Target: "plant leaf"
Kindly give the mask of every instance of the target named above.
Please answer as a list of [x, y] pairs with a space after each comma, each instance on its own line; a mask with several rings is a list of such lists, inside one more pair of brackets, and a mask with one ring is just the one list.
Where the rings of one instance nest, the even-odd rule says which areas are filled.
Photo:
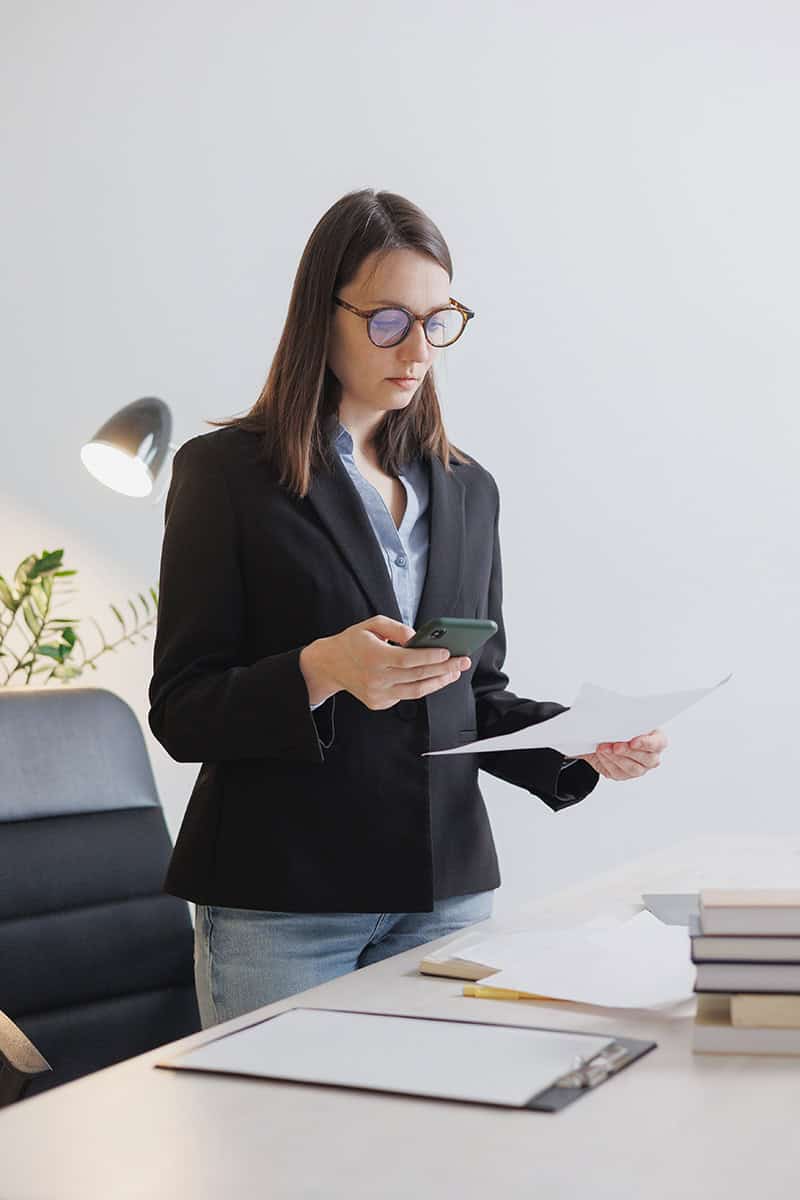
[[53, 670], [53, 675], [58, 678], [67, 681], [72, 678], [79, 676], [81, 673], [81, 667], [68, 664], [58, 664]]
[[55, 570], [60, 567], [64, 551], [61, 549], [52, 552], [44, 551], [41, 557], [35, 561], [34, 565], [29, 573], [29, 578], [33, 579], [37, 578], [41, 575]]
[[35, 555], [30, 555], [21, 561], [16, 570], [14, 578], [14, 582], [19, 590], [25, 589], [28, 582], [29, 573], [37, 561]]
[[118, 608], [112, 604], [108, 604], [114, 614], [117, 618], [121, 625], [124, 633], [127, 633], [127, 629], [123, 618]]
[[32, 634], [37, 638], [39, 637], [41, 632], [40, 623], [35, 617], [30, 600], [26, 599], [22, 604], [24, 618], [27, 625]]
[[0, 600], [11, 612], [16, 611], [17, 606], [12, 592], [4, 578], [0, 575]]
[[46, 617], [49, 605], [49, 599], [47, 594], [41, 583], [37, 583], [32, 584], [30, 593], [31, 597], [40, 617]]
[[146, 598], [140, 591], [137, 596], [140, 600], [144, 609], [146, 617], [150, 615], [150, 608]]
[[92, 616], [88, 619], [90, 619], [99, 633], [102, 645], [104, 649], [107, 647], [107, 644], [104, 632], [96, 620]]
[[48, 644], [46, 645], [40, 645], [37, 649], [37, 653], [46, 657], [54, 659], [59, 662], [63, 662], [63, 647]]

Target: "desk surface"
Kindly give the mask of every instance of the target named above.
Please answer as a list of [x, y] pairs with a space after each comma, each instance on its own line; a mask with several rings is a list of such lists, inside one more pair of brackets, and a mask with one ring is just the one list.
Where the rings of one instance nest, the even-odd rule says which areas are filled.
[[[164, 1047], [0, 1110], [0, 1194], [4, 1200], [192, 1200], [360, 1197], [378, 1200], [448, 1197], [485, 1200], [494, 1187], [503, 1196], [603, 1200], [655, 1200], [680, 1197], [782, 1199], [796, 1188], [800, 1168], [796, 1143], [800, 1058], [692, 1055], [690, 1045], [694, 1000], [671, 1018], [642, 1010], [599, 1010], [584, 1005], [466, 999], [457, 980], [419, 976], [416, 967], [425, 953], [460, 935], [451, 935], [258, 1010], [265, 1015], [301, 1004], [504, 1021], [655, 1039], [659, 1047], [626, 1071], [555, 1115], [160, 1069], [152, 1064], [166, 1052]], [[642, 892], [688, 891], [707, 886], [800, 886], [800, 835], [701, 835], [529, 904], [512, 918], [495, 918], [474, 927], [484, 933], [590, 917], [600, 912], [636, 912]], [[190, 1047], [254, 1021], [251, 1013], [171, 1044], [168, 1050]]]

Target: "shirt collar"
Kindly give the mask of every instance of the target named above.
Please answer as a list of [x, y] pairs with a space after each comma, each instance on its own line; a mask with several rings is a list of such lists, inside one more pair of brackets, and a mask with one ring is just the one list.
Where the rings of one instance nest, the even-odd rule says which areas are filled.
[[345, 453], [352, 454], [353, 450], [353, 442], [351, 434], [339, 419], [333, 433], [333, 440], [338, 450]]
[[[353, 455], [353, 442], [352, 435], [337, 417], [336, 423], [331, 434], [331, 438], [338, 452], [341, 454]], [[413, 460], [397, 473], [400, 475], [407, 475], [409, 471], [413, 470], [416, 464], [416, 460]]]

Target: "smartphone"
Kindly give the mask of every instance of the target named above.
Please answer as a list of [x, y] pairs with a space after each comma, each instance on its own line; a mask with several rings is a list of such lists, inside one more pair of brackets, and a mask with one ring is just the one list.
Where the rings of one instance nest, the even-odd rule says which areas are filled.
[[498, 629], [497, 623], [492, 620], [446, 617], [426, 621], [416, 632], [412, 638], [403, 644], [404, 648], [425, 648], [446, 647], [452, 656], [472, 656]]

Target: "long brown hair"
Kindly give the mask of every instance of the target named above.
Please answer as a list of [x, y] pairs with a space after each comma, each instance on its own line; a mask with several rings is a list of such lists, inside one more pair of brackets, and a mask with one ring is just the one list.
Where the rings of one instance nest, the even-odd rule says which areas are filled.
[[[260, 457], [272, 466], [281, 482], [303, 498], [308, 491], [312, 472], [331, 466], [330, 436], [339, 404], [340, 383], [326, 365], [334, 295], [354, 278], [364, 260], [375, 252], [375, 267], [393, 249], [412, 249], [430, 256], [453, 277], [452, 261], [446, 242], [432, 220], [414, 204], [396, 193], [364, 189], [345, 194], [319, 220], [306, 244], [296, 274], [283, 330], [265, 383], [257, 401], [246, 415], [206, 423], [217, 426], [233, 426], [262, 435]], [[432, 368], [406, 408], [386, 412], [374, 435], [374, 447], [382, 470], [395, 475], [414, 455], [438, 456], [447, 470], [451, 472], [450, 459], [465, 462], [473, 461], [449, 441], [444, 428]]]

